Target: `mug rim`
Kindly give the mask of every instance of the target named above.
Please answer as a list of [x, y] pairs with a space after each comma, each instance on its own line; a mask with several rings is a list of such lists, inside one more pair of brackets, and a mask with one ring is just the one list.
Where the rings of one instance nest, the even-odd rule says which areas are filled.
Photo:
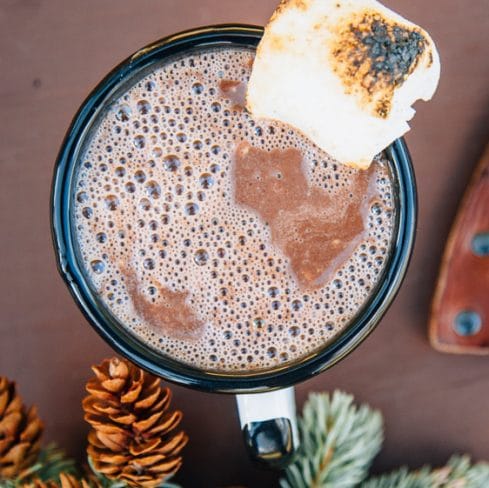
[[194, 48], [212, 45], [239, 45], [255, 48], [263, 35], [263, 27], [241, 24], [225, 24], [187, 30], [164, 38], [142, 48], [115, 67], [95, 88], [84, 101], [74, 118], [67, 132], [55, 163], [50, 202], [51, 228], [58, 270], [83, 314], [99, 335], [116, 351], [141, 367], [171, 382], [205, 391], [231, 393], [246, 393], [261, 392], [291, 386], [314, 376], [331, 367], [350, 353], [372, 332], [394, 299], [405, 276], [414, 245], [417, 215], [417, 200], [415, 176], [407, 146], [402, 138], [397, 140], [385, 151], [393, 169], [397, 188], [397, 234], [393, 240], [388, 264], [383, 272], [383, 276], [375, 291], [345, 330], [322, 348], [304, 358], [290, 364], [252, 373], [205, 371], [163, 356], [142, 343], [137, 337], [118, 324], [117, 320], [98, 302], [96, 293], [90, 287], [76, 256], [77, 252], [72, 233], [71, 219], [72, 189], [78, 151], [83, 142], [85, 131], [123, 80], [145, 69], [155, 61]]

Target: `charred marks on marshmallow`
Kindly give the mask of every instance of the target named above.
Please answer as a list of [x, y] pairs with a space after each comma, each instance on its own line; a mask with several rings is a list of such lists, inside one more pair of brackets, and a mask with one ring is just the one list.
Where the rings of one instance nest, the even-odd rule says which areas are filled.
[[272, 21], [284, 11], [292, 7], [301, 10], [306, 11], [309, 6], [308, 0], [282, 0], [279, 4], [271, 17], [270, 22]]
[[[389, 115], [395, 90], [400, 87], [417, 67], [427, 48], [428, 42], [422, 30], [417, 27], [403, 25], [386, 18], [378, 12], [365, 10], [349, 16], [339, 24], [331, 45], [330, 60], [334, 72], [339, 76], [347, 94], [355, 94], [360, 103], [369, 107], [375, 117], [385, 118]], [[428, 68], [432, 60], [432, 53], [428, 53]]]

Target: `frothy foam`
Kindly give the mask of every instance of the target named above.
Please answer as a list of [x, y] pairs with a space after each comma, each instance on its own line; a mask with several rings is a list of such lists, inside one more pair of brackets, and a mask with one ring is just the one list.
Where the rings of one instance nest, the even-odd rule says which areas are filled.
[[[225, 47], [197, 51], [159, 66], [122, 94], [102, 117], [82, 153], [76, 180], [74, 220], [81, 258], [91, 283], [112, 314], [137, 337], [162, 354], [205, 370], [244, 372], [261, 370], [304, 358], [332, 339], [352, 321], [377, 284], [389, 253], [395, 217], [392, 185], [387, 162], [379, 159], [368, 173], [368, 179], [356, 169], [339, 166], [298, 132], [280, 123], [253, 120], [241, 107], [254, 53], [249, 49]], [[304, 219], [297, 211], [300, 193], [284, 207], [289, 213], [271, 210], [260, 199], [260, 192], [247, 191], [240, 179], [248, 183], [243, 146], [264, 156], [293, 152], [300, 160], [300, 185], [307, 190], [310, 225], [301, 227]], [[362, 222], [351, 235], [342, 231], [356, 218], [352, 205], [358, 207]], [[328, 215], [343, 215], [336, 225], [336, 236], [328, 224]], [[314, 253], [305, 259], [300, 246]], [[321, 251], [339, 246], [333, 254]]]

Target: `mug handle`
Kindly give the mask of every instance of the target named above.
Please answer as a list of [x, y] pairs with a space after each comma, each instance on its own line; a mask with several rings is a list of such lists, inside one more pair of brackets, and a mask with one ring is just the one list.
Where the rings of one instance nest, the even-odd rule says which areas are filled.
[[296, 415], [294, 387], [264, 393], [236, 395], [236, 397], [240, 421], [245, 443], [252, 459], [260, 463], [276, 468], [282, 468], [289, 464], [299, 445], [299, 441]]

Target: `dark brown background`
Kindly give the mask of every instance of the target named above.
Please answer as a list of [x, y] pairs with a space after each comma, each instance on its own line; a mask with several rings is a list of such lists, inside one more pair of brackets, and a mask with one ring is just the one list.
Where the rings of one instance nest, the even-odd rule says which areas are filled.
[[[86, 432], [80, 405], [90, 365], [112, 353], [86, 323], [56, 272], [50, 237], [48, 202], [53, 164], [63, 136], [73, 114], [88, 92], [115, 64], [140, 47], [173, 32], [210, 23], [237, 22], [263, 24], [271, 14], [277, 0], [0, 0], [0, 213], [1, 233], [0, 266], [0, 373], [16, 379], [27, 402], [37, 402], [47, 425], [47, 438], [64, 446], [73, 455], [82, 458]], [[384, 411], [387, 441], [374, 469], [385, 470], [406, 462], [414, 468], [425, 462], [444, 463], [453, 452], [470, 452], [477, 458], [489, 459], [489, 379], [487, 358], [440, 355], [430, 349], [425, 336], [428, 310], [443, 245], [461, 195], [488, 136], [489, 108], [489, 0], [390, 0], [386, 3], [429, 30], [438, 44], [444, 66], [439, 92], [431, 104], [418, 104], [419, 113], [407, 138], [413, 157], [419, 183], [420, 207], [418, 238], [415, 255], [401, 293], [375, 333], [346, 360], [327, 373], [298, 387], [299, 405], [310, 391], [344, 389]], [[174, 404], [183, 410], [190, 440], [178, 481], [189, 487], [212, 487], [239, 483], [255, 487], [272, 485], [275, 475], [254, 469], [243, 449], [232, 397], [205, 394], [175, 387]]]

